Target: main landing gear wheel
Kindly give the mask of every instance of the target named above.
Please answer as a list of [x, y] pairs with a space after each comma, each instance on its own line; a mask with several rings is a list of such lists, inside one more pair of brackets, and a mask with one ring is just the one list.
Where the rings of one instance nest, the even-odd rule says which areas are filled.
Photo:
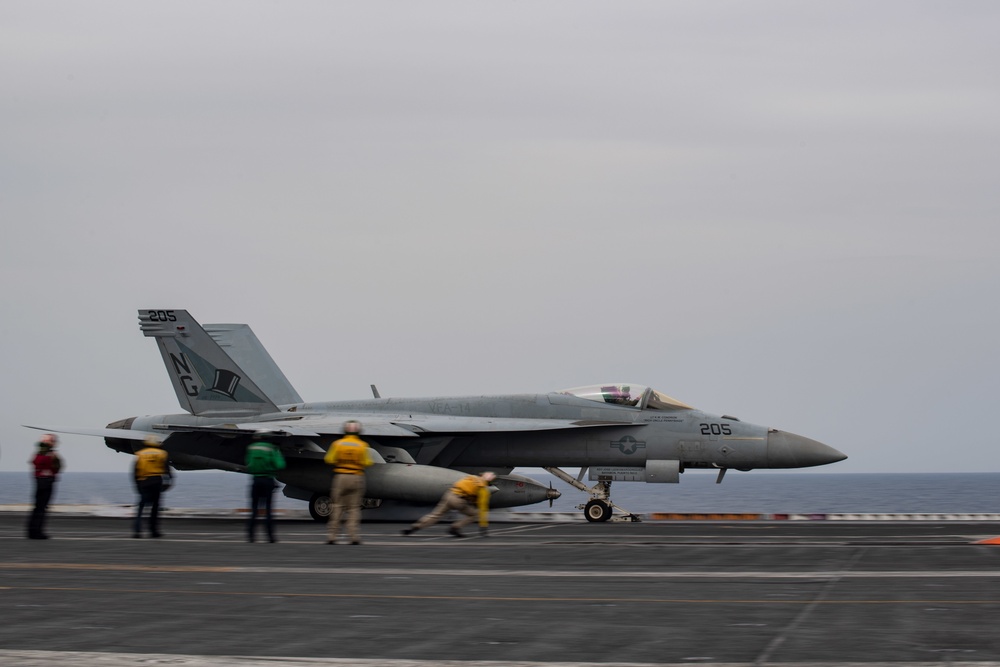
[[309, 502], [309, 511], [313, 519], [318, 522], [325, 522], [328, 520], [332, 510], [331, 498], [328, 495], [318, 494], [313, 495]]
[[584, 509], [585, 516], [588, 522], [601, 522], [608, 521], [612, 515], [612, 509], [610, 505], [602, 500], [594, 499], [588, 502]]

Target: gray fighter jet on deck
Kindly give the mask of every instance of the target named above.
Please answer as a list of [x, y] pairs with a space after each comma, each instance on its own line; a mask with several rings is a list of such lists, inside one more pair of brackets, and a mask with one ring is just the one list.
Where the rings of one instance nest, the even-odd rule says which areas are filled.
[[[675, 483], [686, 469], [717, 469], [719, 483], [728, 469], [794, 468], [824, 465], [847, 458], [841, 451], [802, 436], [703, 412], [646, 386], [612, 383], [539, 394], [427, 398], [382, 398], [372, 385], [373, 399], [316, 403], [304, 403], [247, 325], [200, 325], [184, 310], [149, 309], [139, 311], [140, 326], [145, 336], [155, 338], [184, 413], [127, 418], [100, 429], [44, 429], [104, 437], [109, 448], [131, 454], [148, 434], [160, 435], [175, 467], [182, 469], [217, 469], [243, 472], [244, 450], [259, 431], [269, 431], [269, 438], [280, 446], [289, 466], [279, 475], [286, 496], [307, 501], [314, 519], [323, 520], [329, 513], [330, 470], [322, 458], [348, 418], [360, 421], [378, 460], [367, 472], [367, 507], [375, 508], [384, 503], [433, 503], [463, 474], [488, 470], [496, 472], [491, 507], [524, 506], [560, 496], [559, 492], [512, 472], [517, 467], [541, 467], [588, 495], [589, 501], [578, 506], [589, 521], [616, 519], [636, 520], [635, 516], [610, 501], [612, 481]], [[561, 468], [580, 467], [575, 478]], [[587, 471], [592, 487], [582, 482]]]

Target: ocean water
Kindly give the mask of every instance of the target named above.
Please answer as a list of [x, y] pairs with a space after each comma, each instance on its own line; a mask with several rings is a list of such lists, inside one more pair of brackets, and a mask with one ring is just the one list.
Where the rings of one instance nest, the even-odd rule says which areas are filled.
[[[692, 471], [682, 475], [680, 484], [613, 483], [611, 497], [615, 503], [633, 513], [662, 512], [742, 513], [1000, 513], [1000, 473], [867, 473], [863, 474], [728, 472], [722, 484], [715, 484], [716, 474]], [[164, 505], [176, 508], [235, 509], [247, 507], [248, 478], [235, 472], [177, 472], [174, 488], [165, 495]], [[128, 473], [67, 473], [60, 477], [52, 503], [59, 505], [85, 504], [107, 506], [127, 506], [135, 503], [135, 492]], [[31, 502], [32, 482], [26, 472], [0, 472], [0, 505]], [[576, 511], [575, 506], [587, 500], [587, 496], [548, 474], [531, 472], [528, 476], [562, 491], [563, 495], [553, 503], [551, 511]], [[306, 509], [305, 502], [286, 498], [279, 491], [274, 494], [277, 508]], [[517, 508], [523, 511], [550, 511], [548, 502]]]

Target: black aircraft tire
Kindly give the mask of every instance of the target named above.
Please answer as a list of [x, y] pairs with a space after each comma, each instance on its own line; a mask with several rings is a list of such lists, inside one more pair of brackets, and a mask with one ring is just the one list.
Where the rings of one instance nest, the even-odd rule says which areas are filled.
[[326, 495], [317, 493], [313, 495], [309, 502], [309, 512], [313, 519], [318, 522], [327, 522], [331, 512], [332, 506], [330, 497]]
[[601, 500], [595, 499], [587, 503], [584, 510], [585, 516], [588, 522], [603, 522], [609, 520], [612, 514], [612, 509], [607, 503]]

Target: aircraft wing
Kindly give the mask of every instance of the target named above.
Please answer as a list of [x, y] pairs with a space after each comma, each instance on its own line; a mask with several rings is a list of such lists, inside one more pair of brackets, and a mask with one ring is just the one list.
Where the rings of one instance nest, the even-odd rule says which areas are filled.
[[610, 421], [471, 417], [425, 414], [350, 413], [309, 416], [297, 416], [290, 419], [234, 423], [205, 426], [166, 423], [153, 425], [153, 431], [99, 428], [54, 427], [25, 425], [25, 427], [49, 432], [131, 440], [142, 440], [149, 436], [164, 437], [164, 433], [203, 433], [227, 437], [239, 436], [261, 430], [273, 431], [289, 436], [311, 437], [343, 435], [344, 419], [356, 419], [363, 424], [363, 435], [378, 437], [415, 437], [431, 433], [524, 432], [583, 428], [605, 426], [636, 427], [645, 425], [640, 423]]
[[483, 432], [523, 432], [571, 429], [604, 426], [639, 426], [644, 425], [628, 422], [585, 420], [537, 419], [523, 418], [496, 418], [437, 415], [419, 415], [394, 422], [398, 426], [416, 430], [419, 433], [460, 433]]
[[[344, 418], [339, 417], [335, 420], [325, 419], [309, 421], [301, 420], [272, 420], [264, 422], [247, 422], [209, 426], [197, 426], [178, 424], [156, 424], [152, 427], [158, 431], [205, 433], [223, 436], [235, 436], [262, 430], [270, 431], [289, 436], [316, 437], [327, 435], [342, 435]], [[380, 436], [405, 437], [417, 437], [417, 433], [386, 422], [363, 421], [365, 434]]]
[[149, 436], [162, 437], [162, 434], [156, 432], [148, 431], [96, 428], [58, 427], [23, 425], [24, 427], [48, 432], [77, 435], [92, 436], [106, 438], [114, 438], [132, 440], [143, 440]]
[[347, 414], [332, 414], [300, 417], [293, 421], [276, 420], [249, 425], [241, 423], [240, 428], [264, 428], [282, 431], [291, 435], [313, 436], [320, 435], [339, 435], [343, 433], [343, 421], [348, 418], [360, 421], [363, 428], [362, 435], [390, 437], [417, 437], [426, 433], [526, 432], [548, 430], [571, 429], [602, 426], [630, 427], [643, 425], [629, 422], [582, 420], [471, 417], [424, 414], [351, 413]]
[[[227, 437], [232, 437], [263, 430], [281, 433], [288, 436], [317, 437], [324, 435], [343, 435], [343, 417], [334, 420], [324, 419], [308, 422], [304, 425], [298, 421], [285, 420], [279, 421], [234, 423], [211, 426], [202, 426], [166, 423], [153, 425], [153, 431], [121, 429], [41, 426], [24, 425], [24, 427], [48, 432], [130, 440], [144, 440], [148, 435], [162, 438], [171, 433], [202, 433]], [[413, 430], [394, 425], [386, 421], [364, 420], [366, 434], [374, 436], [409, 437], [418, 437], [418, 433]]]

